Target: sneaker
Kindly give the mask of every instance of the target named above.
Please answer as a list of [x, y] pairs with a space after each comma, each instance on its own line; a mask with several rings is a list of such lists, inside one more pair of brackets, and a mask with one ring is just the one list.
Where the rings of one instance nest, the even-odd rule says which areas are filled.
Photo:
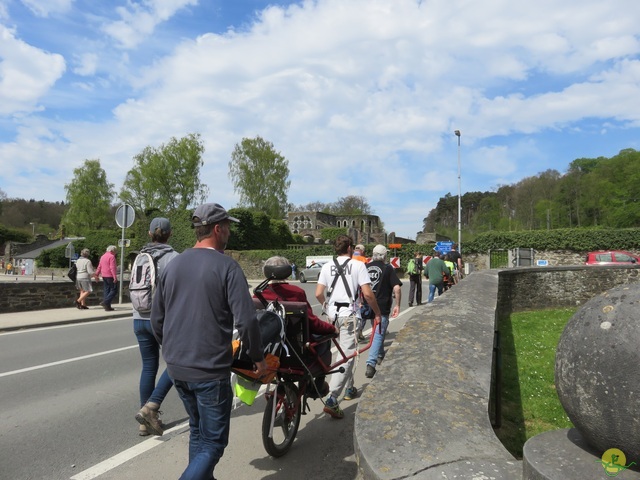
[[368, 378], [373, 378], [376, 372], [376, 370], [374, 366], [370, 365], [367, 364], [365, 376]]
[[344, 412], [340, 408], [338, 402], [330, 396], [325, 403], [325, 407], [323, 408], [323, 412], [329, 415], [334, 418], [339, 419], [344, 418]]
[[358, 396], [358, 392], [356, 388], [355, 387], [351, 387], [347, 389], [345, 394], [343, 398], [345, 400], [351, 400], [357, 397]]
[[413, 303], [409, 303], [408, 306], [411, 307], [413, 306]]
[[135, 416], [136, 420], [142, 425], [144, 425], [150, 434], [161, 436], [163, 435], [163, 426], [159, 418], [159, 406], [157, 403], [147, 402], [139, 411]]

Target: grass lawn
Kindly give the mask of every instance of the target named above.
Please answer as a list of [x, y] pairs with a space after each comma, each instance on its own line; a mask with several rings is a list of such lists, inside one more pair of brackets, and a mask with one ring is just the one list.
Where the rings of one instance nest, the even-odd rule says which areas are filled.
[[554, 377], [555, 357], [556, 348], [566, 323], [577, 309], [557, 309], [528, 312], [512, 313], [510, 317], [500, 321], [499, 327], [501, 338], [502, 364], [502, 426], [496, 430], [496, 434], [511, 453], [518, 458], [522, 458], [522, 449], [526, 440], [542, 432], [573, 426], [566, 415], [556, 394]]

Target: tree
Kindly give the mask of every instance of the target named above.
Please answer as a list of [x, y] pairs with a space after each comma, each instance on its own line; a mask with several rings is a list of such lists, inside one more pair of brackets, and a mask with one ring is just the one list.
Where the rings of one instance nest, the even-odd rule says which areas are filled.
[[90, 230], [96, 230], [112, 224], [113, 220], [111, 213], [111, 203], [114, 197], [114, 185], [108, 182], [106, 172], [100, 167], [100, 160], [85, 160], [84, 165], [74, 170], [74, 178], [71, 183], [65, 185], [67, 209], [61, 222], [69, 233], [82, 234]]
[[229, 177], [233, 183], [235, 192], [240, 194], [239, 205], [266, 213], [269, 217], [279, 219], [283, 218], [287, 209], [287, 193], [290, 186], [288, 162], [280, 153], [275, 151], [273, 144], [258, 136], [254, 139], [243, 138], [240, 144], [236, 144], [229, 163]]
[[351, 196], [341, 197], [331, 207], [332, 213], [339, 215], [371, 215], [372, 210], [365, 197], [352, 195]]
[[166, 214], [178, 210], [185, 210], [205, 201], [208, 194], [208, 187], [200, 182], [200, 170], [204, 163], [202, 159], [204, 147], [199, 134], [190, 134], [185, 137], [178, 139], [172, 137], [168, 143], [157, 148], [148, 146], [140, 153], [134, 157], [134, 167], [127, 174], [119, 196], [122, 201], [129, 204], [145, 218], [157, 211]]

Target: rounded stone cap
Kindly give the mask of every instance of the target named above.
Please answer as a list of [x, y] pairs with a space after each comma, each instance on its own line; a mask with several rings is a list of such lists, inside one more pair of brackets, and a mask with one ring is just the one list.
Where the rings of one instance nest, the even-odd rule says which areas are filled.
[[579, 309], [566, 325], [556, 351], [555, 379], [558, 396], [569, 418], [591, 446], [602, 452], [612, 448], [618, 448], [624, 452], [628, 460], [638, 462], [640, 458], [640, 343], [640, 284], [630, 284], [614, 288], [590, 300]]

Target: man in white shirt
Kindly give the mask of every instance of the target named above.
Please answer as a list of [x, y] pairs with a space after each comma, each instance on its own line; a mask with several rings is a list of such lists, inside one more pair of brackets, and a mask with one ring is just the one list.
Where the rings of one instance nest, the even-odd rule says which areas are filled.
[[[329, 320], [335, 324], [340, 330], [340, 345], [345, 355], [350, 356], [356, 349], [356, 330], [358, 321], [356, 301], [360, 290], [367, 303], [373, 308], [375, 315], [374, 322], [381, 322], [381, 312], [371, 287], [371, 281], [364, 262], [350, 261], [354, 248], [352, 237], [341, 235], [336, 238], [334, 245], [337, 257], [332, 261], [324, 264], [320, 273], [316, 290], [316, 298], [323, 306], [323, 310], [328, 316]], [[325, 403], [324, 412], [338, 419], [344, 418], [344, 413], [340, 408], [337, 400], [346, 384], [345, 400], [351, 400], [357, 396], [357, 390], [353, 385], [353, 357], [344, 364], [344, 373], [334, 373], [331, 378], [330, 385], [330, 393]]]

